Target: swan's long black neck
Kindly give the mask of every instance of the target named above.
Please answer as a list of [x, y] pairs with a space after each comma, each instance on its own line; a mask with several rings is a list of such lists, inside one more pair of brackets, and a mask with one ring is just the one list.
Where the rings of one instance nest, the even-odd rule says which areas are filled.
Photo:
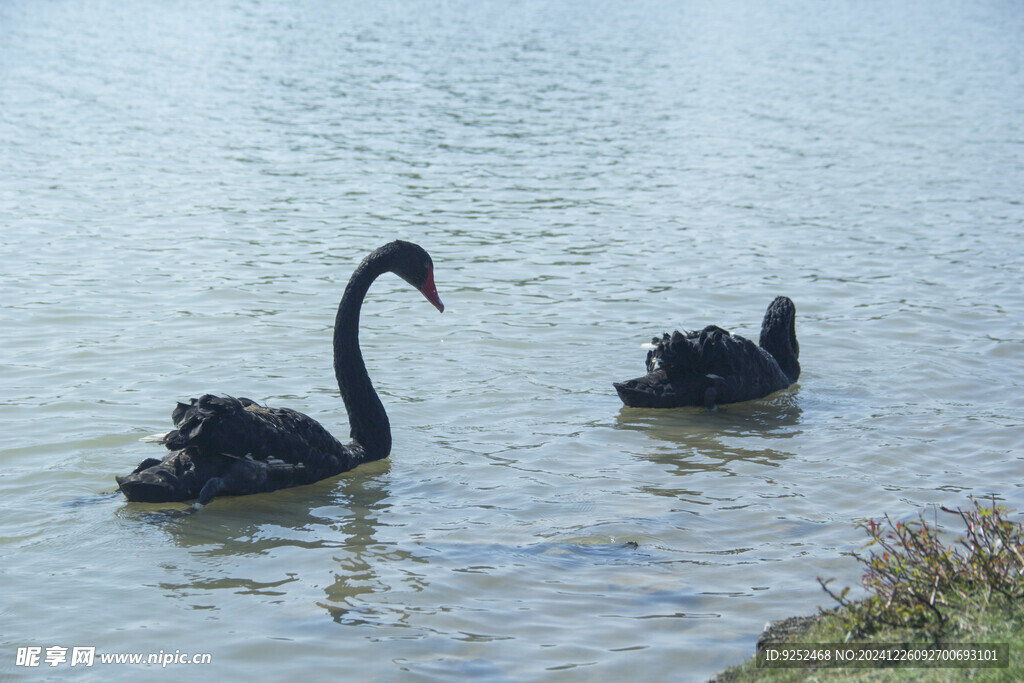
[[799, 345], [796, 338], [795, 327], [795, 307], [790, 299], [779, 296], [768, 306], [762, 325], [759, 345], [775, 358], [781, 369], [791, 382], [795, 382], [798, 378], [801, 370], [798, 359], [799, 355]]
[[349, 446], [359, 461], [377, 460], [388, 456], [391, 449], [391, 434], [389, 421], [384, 408], [369, 378], [361, 352], [358, 336], [360, 310], [369, 287], [377, 277], [390, 270], [387, 257], [375, 251], [363, 261], [352, 275], [339, 305], [335, 323], [334, 340], [334, 368], [340, 391], [348, 413], [350, 425], [350, 435], [354, 443]]

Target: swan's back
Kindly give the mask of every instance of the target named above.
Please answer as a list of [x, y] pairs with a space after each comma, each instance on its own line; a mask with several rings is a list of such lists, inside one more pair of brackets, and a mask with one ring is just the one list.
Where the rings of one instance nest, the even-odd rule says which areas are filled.
[[734, 335], [716, 326], [709, 326], [701, 330], [683, 334], [676, 332], [651, 341], [655, 347], [648, 353], [647, 368], [649, 372], [662, 368], [671, 380], [682, 380], [705, 375], [715, 375], [725, 378], [768, 378], [776, 383], [786, 379], [776, 376], [781, 372], [775, 359], [763, 349], [745, 337]]
[[129, 500], [143, 502], [164, 502], [197, 498], [203, 504], [216, 495], [241, 495], [307, 484], [349, 470], [354, 466], [356, 454], [339, 442], [313, 418], [288, 408], [268, 408], [248, 399], [207, 394], [186, 404], [179, 403], [171, 415], [176, 428], [164, 436], [163, 443], [172, 453], [161, 461], [147, 460], [128, 476], [117, 478], [118, 484]]
[[318, 421], [302, 413], [288, 408], [268, 408], [249, 399], [207, 394], [198, 399], [191, 399], [189, 404], [178, 403], [171, 416], [176, 429], [168, 433], [164, 441], [169, 451], [193, 448], [203, 455], [213, 456], [225, 454], [265, 461], [276, 459], [300, 469], [315, 471], [328, 471], [347, 465], [348, 451]]
[[[619, 396], [627, 406], [662, 408], [701, 405], [712, 407], [718, 404], [744, 401], [760, 398], [791, 385], [799, 374], [794, 322], [795, 308], [787, 297], [778, 297], [768, 308], [762, 329], [760, 346], [745, 338], [713, 325], [698, 331], [683, 333], [677, 331], [652, 340], [654, 347], [648, 354], [646, 363], [648, 374], [642, 377], [615, 384]], [[776, 351], [781, 360], [772, 354]]]

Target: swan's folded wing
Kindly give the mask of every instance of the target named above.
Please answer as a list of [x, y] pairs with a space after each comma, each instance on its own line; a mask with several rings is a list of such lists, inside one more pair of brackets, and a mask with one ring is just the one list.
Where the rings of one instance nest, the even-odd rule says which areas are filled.
[[249, 399], [206, 395], [191, 401], [189, 405], [181, 404], [174, 414], [176, 429], [167, 436], [166, 445], [170, 449], [194, 448], [201, 457], [221, 457], [246, 458], [273, 466], [267, 471], [275, 488], [306, 483], [352, 468], [351, 453], [314, 419], [291, 409], [264, 407]]

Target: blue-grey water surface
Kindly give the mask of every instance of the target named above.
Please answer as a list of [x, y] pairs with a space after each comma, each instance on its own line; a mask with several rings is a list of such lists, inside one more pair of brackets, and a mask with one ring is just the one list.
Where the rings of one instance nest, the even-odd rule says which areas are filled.
[[[91, 646], [99, 653], [210, 653], [200, 676], [278, 680], [700, 680], [751, 655], [764, 623], [830, 605], [815, 577], [857, 585], [858, 520], [889, 513], [898, 518], [987, 495], [1021, 509], [1024, 449], [1024, 7], [1018, 1], [838, 2], [375, 2], [11, 0], [0, 4], [0, 583], [0, 673], [77, 680], [196, 676], [187, 666], [17, 666], [18, 649]], [[237, 394], [307, 412], [344, 438], [348, 427], [332, 373], [331, 325], [350, 271], [373, 248], [396, 237], [416, 241], [433, 254], [443, 316], [393, 275], [377, 281], [363, 309], [363, 351], [394, 428], [392, 457], [308, 487], [214, 502], [205, 508], [126, 504], [113, 480], [161, 449], [137, 439], [169, 428], [173, 402], [206, 392]], [[666, 330], [717, 324], [755, 339], [765, 307], [779, 293], [796, 301], [803, 376], [789, 391], [716, 411], [623, 409], [610, 383], [643, 374], [644, 342]]]

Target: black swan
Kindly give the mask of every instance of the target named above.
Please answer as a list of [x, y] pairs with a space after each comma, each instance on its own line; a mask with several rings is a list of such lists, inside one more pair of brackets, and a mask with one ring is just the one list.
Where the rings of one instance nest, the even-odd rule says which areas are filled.
[[162, 460], [146, 459], [129, 475], [115, 478], [128, 501], [163, 502], [197, 499], [202, 506], [218, 495], [242, 495], [307, 484], [350, 470], [361, 463], [388, 457], [392, 441], [388, 417], [367, 373], [359, 345], [358, 328], [361, 305], [372, 282], [384, 272], [393, 272], [415, 287], [440, 311], [445, 310], [434, 285], [432, 260], [426, 251], [414, 243], [394, 241], [373, 251], [354, 271], [339, 304], [333, 339], [335, 375], [349, 416], [351, 442], [343, 445], [313, 418], [290, 409], [264, 407], [249, 399], [207, 395], [176, 406], [171, 415], [176, 428], [158, 439], [172, 452]]
[[795, 306], [789, 298], [780, 295], [769, 306], [764, 317], [758, 345], [747, 339], [713, 325], [684, 334], [677, 331], [652, 340], [654, 347], [647, 355], [646, 365], [648, 372], [645, 376], [614, 384], [622, 401], [629, 407], [668, 408], [684, 406], [704, 406], [712, 410], [719, 404], [739, 402], [761, 398], [792, 385], [800, 375], [799, 350], [795, 332]]

